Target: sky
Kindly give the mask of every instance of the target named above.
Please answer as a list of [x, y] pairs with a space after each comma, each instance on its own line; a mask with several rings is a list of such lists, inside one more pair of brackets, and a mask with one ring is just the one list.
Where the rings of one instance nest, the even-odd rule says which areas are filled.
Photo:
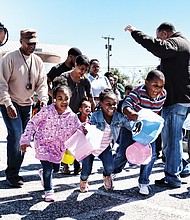
[[107, 52], [104, 45], [108, 43], [103, 37], [110, 37], [115, 39], [110, 41], [112, 48], [110, 59], [110, 67], [117, 68], [122, 72], [134, 67], [141, 68], [141, 66], [157, 66], [160, 60], [134, 41], [129, 32], [125, 32], [124, 29], [129, 23], [150, 36], [155, 36], [156, 28], [163, 22], [167, 21], [173, 23], [177, 31], [180, 31], [186, 38], [190, 39], [190, 0], [161, 0], [157, 1], [153, 0], [52, 0], [34, 0], [30, 1], [22, 0], [17, 1], [13, 0], [0, 0], [1, 7], [0, 20], [7, 28], [9, 32], [9, 40], [19, 40], [20, 30], [28, 27], [36, 29], [41, 43], [62, 44], [73, 47], [78, 47], [89, 59], [96, 58], [99, 60], [103, 71], [107, 70], [108, 61]]

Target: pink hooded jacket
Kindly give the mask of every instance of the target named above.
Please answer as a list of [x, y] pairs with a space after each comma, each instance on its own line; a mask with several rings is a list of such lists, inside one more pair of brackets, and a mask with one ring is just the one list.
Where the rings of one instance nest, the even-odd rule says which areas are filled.
[[51, 162], [56, 163], [60, 162], [65, 151], [66, 150], [64, 145], [65, 141], [73, 135], [78, 128], [81, 128], [81, 123], [78, 118], [78, 116], [74, 113], [72, 111], [69, 106], [63, 114], [59, 115], [55, 108], [55, 104], [50, 105], [45, 107], [31, 119], [28, 123], [24, 132], [21, 137], [20, 141], [20, 145], [26, 144], [30, 144], [31, 138], [34, 134], [34, 145], [37, 159]]

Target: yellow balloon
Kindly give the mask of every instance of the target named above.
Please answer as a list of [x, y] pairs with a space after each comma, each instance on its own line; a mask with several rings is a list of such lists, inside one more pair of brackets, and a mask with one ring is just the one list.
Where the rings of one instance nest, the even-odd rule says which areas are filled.
[[66, 150], [62, 158], [62, 162], [66, 164], [72, 164], [73, 163], [75, 159], [71, 153], [66, 149]]

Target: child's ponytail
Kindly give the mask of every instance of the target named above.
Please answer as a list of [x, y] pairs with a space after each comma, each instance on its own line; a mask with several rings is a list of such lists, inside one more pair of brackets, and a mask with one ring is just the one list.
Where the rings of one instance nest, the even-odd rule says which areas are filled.
[[112, 89], [107, 88], [102, 91], [101, 92], [99, 95], [99, 100], [102, 101], [103, 101], [107, 98], [113, 95], [115, 95], [115, 94]]

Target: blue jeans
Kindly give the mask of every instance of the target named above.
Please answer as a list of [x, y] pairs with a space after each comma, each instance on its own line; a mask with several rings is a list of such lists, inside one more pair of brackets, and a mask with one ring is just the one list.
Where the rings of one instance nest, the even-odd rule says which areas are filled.
[[[114, 167], [113, 158], [111, 148], [109, 145], [98, 157], [101, 161], [102, 161], [104, 170], [103, 171], [103, 175], [105, 176], [109, 176], [113, 173]], [[93, 163], [95, 156], [92, 154], [90, 154], [90, 155], [83, 159], [82, 162], [82, 169], [80, 178], [84, 181], [88, 179], [89, 175], [91, 174]]]
[[151, 160], [148, 164], [144, 165], [141, 165], [140, 168], [140, 172], [139, 181], [138, 179], [139, 184], [149, 184], [150, 181], [149, 178], [150, 175], [155, 161], [157, 156], [156, 151], [156, 142], [155, 140], [152, 144], [151, 142], [152, 152], [152, 156]]
[[[114, 173], [118, 173], [122, 171], [123, 167], [124, 168], [127, 161], [126, 155], [125, 151], [126, 152], [127, 147], [128, 147], [135, 142], [134, 141], [132, 138], [132, 134], [131, 131], [123, 127], [122, 127], [120, 131], [119, 144], [119, 145], [114, 156], [114, 164], [115, 166]], [[149, 184], [149, 177], [151, 173], [154, 163], [156, 159], [156, 145], [154, 141], [152, 144], [151, 142], [152, 152], [152, 156], [151, 160], [148, 164], [140, 166], [140, 175], [138, 181], [141, 184]]]
[[165, 180], [170, 183], [178, 185], [181, 184], [180, 173], [186, 168], [187, 162], [185, 164], [182, 158], [183, 154], [182, 137], [183, 137], [182, 132], [182, 127], [185, 120], [188, 109], [189, 108], [178, 104], [174, 104], [174, 105], [166, 107], [163, 108], [162, 113], [162, 117], [163, 117], [165, 121], [164, 123], [164, 127], [162, 131], [163, 151], [164, 155], [166, 159], [164, 171], [165, 173]]
[[116, 154], [114, 154], [114, 169], [114, 173], [120, 173], [125, 166], [127, 162], [126, 155], [126, 151], [127, 147], [134, 143], [136, 141], [133, 141], [132, 137], [132, 133], [127, 129], [124, 127], [123, 126], [120, 130], [119, 136], [117, 142], [119, 146], [118, 147], [116, 150]]
[[25, 129], [26, 125], [30, 118], [31, 112], [31, 106], [19, 106], [18, 104], [14, 103], [13, 103], [17, 111], [17, 115], [18, 117], [14, 119], [8, 117], [6, 108], [4, 105], [0, 105], [0, 108], [2, 115], [4, 121], [7, 129], [8, 134], [7, 137], [7, 167], [5, 171], [7, 179], [13, 178], [18, 176], [21, 165], [23, 161], [24, 155], [25, 154], [20, 151], [20, 145], [19, 143], [21, 135]]
[[47, 191], [52, 190], [52, 174], [53, 168], [55, 164], [51, 162], [47, 161], [42, 161], [41, 159], [40, 163], [41, 162], [43, 169], [43, 174], [44, 190]]

